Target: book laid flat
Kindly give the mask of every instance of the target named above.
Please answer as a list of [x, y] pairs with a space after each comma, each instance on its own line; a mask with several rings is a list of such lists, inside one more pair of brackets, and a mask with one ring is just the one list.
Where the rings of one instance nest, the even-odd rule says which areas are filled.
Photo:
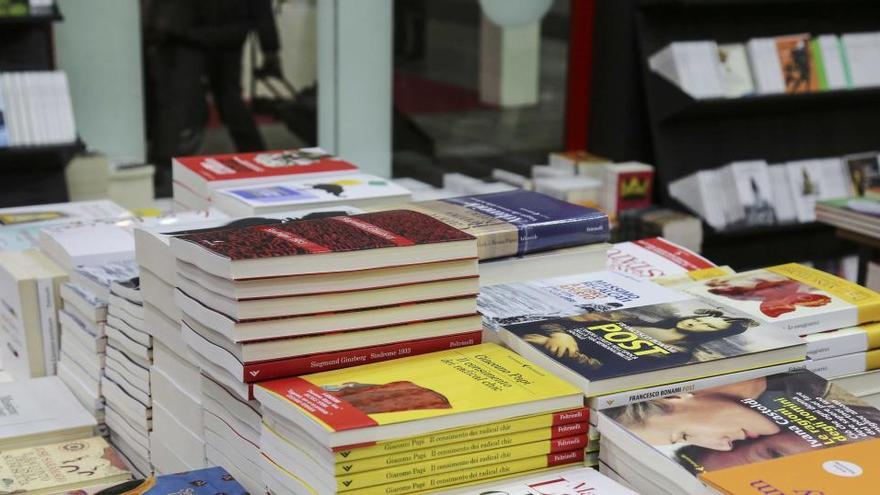
[[682, 275], [692, 271], [714, 268], [718, 266], [697, 253], [661, 238], [652, 238], [613, 244], [609, 250], [607, 258], [608, 262], [608, 269], [625, 273], [641, 278], [653, 278]]
[[131, 216], [130, 212], [110, 200], [98, 200], [4, 208], [0, 209], [0, 250], [7, 251], [17, 251], [36, 247], [39, 239], [40, 230], [48, 226], [79, 221], [106, 219], [110, 220], [126, 218]]
[[[433, 431], [489, 422], [493, 420], [575, 408], [583, 404], [580, 391], [508, 350], [491, 343], [345, 369], [260, 383], [253, 392], [263, 406], [301, 428], [321, 443], [330, 447], [414, 436]], [[333, 410], [325, 409], [323, 404], [336, 404]]]
[[[758, 473], [769, 478], [775, 473], [774, 459], [783, 458], [809, 481], [810, 459], [824, 451], [828, 459], [847, 461], [847, 452], [869, 449], [875, 457], [880, 435], [880, 412], [841, 388], [808, 371], [801, 370], [737, 383], [684, 395], [649, 401], [648, 407], [640, 406], [644, 414], [633, 415], [633, 406], [608, 409], [599, 414], [603, 458], [608, 445], [608, 466], [623, 474], [619, 469], [636, 468], [656, 485], [674, 493], [701, 494], [707, 492], [702, 480], [716, 479], [721, 483], [728, 483], [734, 474]], [[833, 485], [818, 486], [802, 485], [807, 488], [826, 488]], [[825, 493], [863, 493], [833, 490]], [[637, 459], [634, 464], [627, 466], [626, 462]]]
[[0, 447], [4, 450], [75, 439], [90, 436], [96, 425], [95, 419], [86, 411], [58, 377], [54, 376], [21, 380], [0, 384], [0, 403], [2, 414], [0, 418]]
[[477, 309], [483, 317], [483, 323], [486, 328], [497, 330], [504, 326], [589, 313], [606, 312], [625, 308], [686, 300], [688, 296], [645, 280], [634, 278], [625, 274], [606, 271], [600, 271], [532, 281], [486, 286], [481, 288], [477, 301]]
[[110, 493], [149, 495], [173, 495], [177, 494], [196, 495], [215, 495], [219, 494], [236, 495], [246, 495], [247, 491], [222, 467], [211, 467], [203, 469], [159, 476], [153, 476], [146, 479], [133, 481], [119, 486], [109, 492]]
[[516, 256], [574, 246], [605, 242], [609, 237], [609, 225], [607, 215], [599, 210], [564, 202], [543, 194], [522, 190], [501, 192], [414, 203], [400, 207], [424, 213], [475, 236], [478, 240], [480, 260]]
[[387, 179], [372, 175], [359, 173], [327, 177], [312, 177], [262, 185], [217, 189], [212, 192], [212, 204], [226, 213], [237, 216], [242, 216], [284, 211], [299, 207], [305, 208], [341, 204], [347, 204], [358, 207], [395, 204], [410, 201], [410, 192]]
[[40, 446], [15, 449], [5, 449], [0, 457], [0, 477], [3, 481], [3, 489], [5, 493], [26, 493], [36, 495], [46, 495], [84, 489], [97, 485], [114, 484], [131, 479], [131, 474], [125, 467], [124, 463], [102, 437], [86, 437], [80, 439], [53, 443]]
[[110, 294], [110, 288], [113, 282], [129, 280], [138, 276], [138, 264], [132, 259], [120, 260], [122, 261], [108, 262], [103, 261], [99, 265], [85, 265], [77, 266], [71, 273], [71, 282], [87, 290], [100, 299], [105, 301], [109, 300]]
[[[210, 201], [212, 189], [251, 185], [268, 182], [275, 182], [284, 177], [300, 177], [312, 175], [329, 175], [356, 172], [358, 168], [353, 164], [330, 155], [320, 148], [304, 148], [287, 150], [185, 157], [175, 158], [172, 163], [172, 175], [175, 182], [206, 202]], [[197, 208], [201, 205], [189, 205]]]
[[197, 266], [206, 272], [229, 279], [240, 279], [340, 272], [463, 259], [477, 258], [476, 238], [424, 214], [403, 210], [391, 211], [290, 222], [282, 225], [248, 227], [179, 236], [171, 239], [172, 251], [178, 259]]
[[588, 397], [778, 364], [804, 360], [805, 346], [800, 338], [782, 333], [733, 307], [695, 298], [676, 302], [637, 307], [508, 325], [502, 328], [499, 335], [504, 343], [525, 357], [581, 388]]
[[494, 481], [448, 491], [446, 495], [487, 495], [492, 494], [509, 495], [565, 494], [570, 495], [638, 495], [600, 473], [596, 469], [580, 467], [573, 467], [536, 474], [532, 474], [515, 479]]
[[95, 265], [108, 262], [129, 260], [133, 258], [135, 248], [131, 222], [126, 219], [117, 223], [100, 221], [80, 224], [80, 223], [48, 227], [42, 230], [39, 237], [39, 248], [66, 270], [71, 271], [78, 265]]
[[483, 261], [479, 263], [480, 282], [481, 286], [501, 284], [567, 275], [574, 270], [585, 273], [595, 271], [600, 271], [606, 269], [606, 256], [611, 244], [603, 243], [592, 244], [558, 249], [530, 254], [525, 256], [501, 258]]
[[825, 272], [799, 264], [791, 263], [743, 273], [699, 281], [682, 289], [692, 294], [718, 303], [732, 306], [761, 321], [769, 324], [790, 335], [805, 335], [863, 324], [880, 320], [880, 294], [871, 290]]

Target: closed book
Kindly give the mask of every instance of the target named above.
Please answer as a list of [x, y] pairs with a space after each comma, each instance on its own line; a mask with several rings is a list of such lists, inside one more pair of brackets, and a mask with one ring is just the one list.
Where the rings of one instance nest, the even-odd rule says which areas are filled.
[[105, 301], [109, 300], [110, 294], [110, 287], [114, 281], [119, 281], [128, 280], [138, 275], [138, 266], [135, 260], [131, 259], [119, 261], [77, 266], [71, 273], [71, 282], [80, 286], [99, 298]]
[[683, 290], [702, 298], [718, 303], [732, 306], [758, 320], [776, 327], [779, 332], [797, 336], [854, 326], [880, 320], [880, 294], [838, 277], [800, 264], [792, 263], [737, 274], [703, 280], [687, 286]]
[[133, 235], [130, 222], [124, 221], [120, 223], [98, 221], [84, 224], [53, 226], [45, 228], [40, 234], [39, 247], [43, 251], [67, 271], [72, 271], [77, 265], [94, 265], [108, 262], [123, 261], [133, 259], [135, 247]]
[[810, 37], [808, 33], [796, 35], [777, 37], [775, 41], [778, 56], [783, 73], [785, 85], [785, 92], [790, 94], [811, 92], [819, 90], [819, 80], [810, 46]]
[[3, 455], [0, 459], [0, 475], [4, 482], [4, 490], [8, 493], [27, 493], [35, 495], [45, 495], [83, 489], [96, 485], [122, 482], [131, 478], [131, 474], [125, 467], [124, 463], [102, 437], [88, 437], [81, 439], [19, 449], [4, 449]]
[[171, 248], [177, 259], [193, 264], [211, 274], [230, 279], [240, 279], [340, 272], [471, 258], [477, 257], [476, 240], [470, 235], [426, 215], [406, 210], [391, 210], [382, 212], [299, 221], [278, 225], [246, 227], [172, 237]]
[[[331, 447], [415, 436], [430, 432], [528, 415], [574, 408], [582, 403], [582, 396], [577, 389], [510, 351], [493, 344], [474, 346], [315, 374], [260, 383], [255, 387], [254, 394], [266, 410], [303, 429], [321, 444]], [[321, 404], [336, 404], [332, 411]]]
[[477, 300], [477, 309], [482, 315], [484, 327], [496, 331], [508, 325], [590, 313], [599, 313], [632, 307], [685, 300], [688, 296], [648, 281], [617, 272], [600, 271], [546, 279], [482, 287]]
[[869, 351], [859, 352], [814, 360], [809, 360], [805, 362], [806, 368], [807, 369], [826, 379], [833, 379], [868, 372], [875, 370], [880, 369], [880, 350], [876, 349]]
[[608, 268], [641, 278], [651, 278], [685, 274], [691, 271], [712, 268], [717, 266], [709, 260], [690, 250], [661, 238], [651, 238], [614, 244], [608, 251]]
[[803, 337], [807, 344], [807, 357], [814, 360], [822, 359], [872, 350], [880, 348], [880, 324], [874, 323], [813, 334]]
[[0, 208], [0, 249], [7, 251], [18, 251], [36, 247], [39, 240], [39, 234], [42, 229], [48, 226], [81, 221], [104, 219], [120, 219], [130, 217], [131, 213], [110, 200], [99, 200], [5, 208]]
[[183, 493], [190, 495], [215, 495], [221, 493], [232, 495], [244, 495], [248, 492], [222, 467], [212, 467], [198, 470], [158, 476], [153, 476], [143, 480], [135, 481], [119, 487], [114, 493], [136, 493], [144, 495], [173, 495]]
[[798, 337], [786, 335], [732, 307], [694, 298], [681, 301], [622, 309], [608, 312], [584, 314], [562, 318], [554, 318], [504, 326], [499, 335], [504, 343], [519, 353], [579, 387], [589, 397], [789, 362], [804, 360], [805, 346]]
[[313, 177], [255, 186], [237, 187], [213, 190], [212, 195], [212, 205], [231, 215], [240, 216], [286, 211], [295, 208], [311, 208], [324, 206], [348, 204], [357, 207], [398, 204], [409, 201], [411, 195], [409, 191], [386, 179], [377, 176], [359, 173], [328, 177]]
[[739, 97], [754, 94], [754, 87], [751, 70], [749, 66], [748, 56], [744, 45], [740, 43], [720, 44], [718, 50], [722, 83], [726, 97]]
[[592, 468], [578, 467], [572, 467], [538, 474], [525, 475], [519, 479], [494, 481], [489, 482], [449, 491], [449, 495], [488, 495], [492, 494], [515, 495], [560, 494], [619, 495], [638, 495]]
[[[880, 412], [841, 388], [808, 371], [795, 371], [649, 402], [636, 410], [631, 406], [609, 409], [599, 414], [599, 426], [602, 436], [602, 453], [607, 447], [618, 451], [620, 462], [630, 457], [647, 467], [644, 474], [651, 478], [651, 483], [673, 493], [699, 494], [708, 493], [702, 481], [716, 477], [725, 478], [724, 471], [738, 468], [743, 472], [756, 471], [771, 475], [774, 459], [787, 459], [800, 466], [797, 471], [806, 481], [805, 466], [794, 460], [804, 455], [813, 456], [823, 452], [831, 459], [836, 459], [838, 449], [861, 444], [878, 443]], [[633, 488], [647, 490], [647, 485], [635, 483]], [[845, 491], [825, 493], [864, 493]], [[800, 485], [809, 489], [813, 485]]]
[[477, 238], [480, 260], [522, 255], [573, 246], [603, 242], [610, 236], [607, 215], [596, 209], [575, 205], [535, 192], [518, 190], [453, 198], [409, 204], [403, 207], [429, 215], [472, 235]]
[[[311, 175], [329, 175], [356, 172], [358, 167], [348, 162], [332, 156], [319, 148], [304, 148], [287, 150], [186, 157], [175, 158], [172, 163], [172, 174], [174, 182], [188, 189], [198, 198], [206, 203], [210, 203], [211, 191], [215, 189], [252, 185]], [[202, 205], [191, 205], [198, 207]]]

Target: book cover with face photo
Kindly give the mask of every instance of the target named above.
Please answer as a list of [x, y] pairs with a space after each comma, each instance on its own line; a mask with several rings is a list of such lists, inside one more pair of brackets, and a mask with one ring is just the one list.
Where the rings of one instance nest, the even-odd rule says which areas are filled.
[[[802, 455], [826, 449], [835, 449], [880, 437], [880, 412], [841, 388], [808, 371], [800, 370], [624, 406], [603, 411], [599, 424], [602, 434], [611, 433], [614, 446], [623, 447], [619, 434], [634, 436], [640, 441], [638, 446], [652, 449], [643, 462], [650, 462], [650, 455], [662, 456], [695, 477], [740, 466], [752, 465], [758, 470], [762, 463], [776, 459]], [[668, 476], [675, 476], [674, 470], [663, 469]], [[634, 449], [630, 455], [640, 455]]]
[[601, 271], [546, 279], [495, 285], [481, 288], [477, 303], [477, 309], [482, 315], [484, 327], [494, 329], [510, 325], [588, 313], [607, 312], [631, 307], [684, 300], [690, 296], [663, 287], [652, 282], [627, 275], [608, 271]]
[[830, 274], [799, 264], [791, 263], [697, 282], [683, 288], [686, 292], [718, 303], [732, 306], [763, 322], [771, 323], [778, 329], [791, 335], [806, 335], [880, 320], [880, 294], [861, 286]]
[[802, 359], [805, 351], [800, 339], [779, 333], [750, 316], [730, 307], [695, 298], [671, 303], [644, 306], [603, 313], [584, 314], [505, 326], [500, 333], [501, 340], [518, 352], [581, 386], [589, 396], [662, 384]]

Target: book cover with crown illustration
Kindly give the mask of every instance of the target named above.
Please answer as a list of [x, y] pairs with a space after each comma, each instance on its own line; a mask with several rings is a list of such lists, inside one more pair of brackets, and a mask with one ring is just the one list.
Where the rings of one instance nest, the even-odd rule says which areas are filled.
[[609, 164], [604, 166], [604, 177], [600, 177], [604, 183], [604, 196], [601, 201], [601, 205], [611, 217], [615, 218], [621, 211], [645, 208], [651, 205], [653, 196], [654, 178], [654, 167], [643, 163], [635, 162]]
[[796, 336], [805, 335], [863, 324], [880, 320], [880, 294], [869, 289], [822, 271], [794, 263], [702, 280], [686, 286], [681, 289], [696, 296], [740, 309], [758, 320], [772, 324], [781, 331]]

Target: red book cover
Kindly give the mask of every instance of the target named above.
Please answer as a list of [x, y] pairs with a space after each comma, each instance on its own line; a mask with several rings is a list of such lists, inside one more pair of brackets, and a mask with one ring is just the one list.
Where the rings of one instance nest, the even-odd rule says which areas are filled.
[[245, 364], [243, 382], [251, 383], [285, 377], [303, 375], [323, 371], [327, 371], [387, 360], [479, 344], [482, 338], [482, 329], [471, 332], [434, 338], [399, 342], [385, 345], [305, 356], [288, 359], [276, 360]]
[[463, 232], [429, 216], [409, 210], [393, 210], [382, 212], [295, 221], [279, 225], [264, 225], [204, 232], [180, 236], [181, 240], [195, 243], [207, 250], [234, 261], [364, 250], [470, 240], [475, 238]]
[[651, 238], [635, 241], [633, 243], [653, 253], [663, 257], [689, 271], [697, 270], [716, 267], [717, 265], [692, 251], [660, 238]]
[[348, 162], [332, 156], [321, 150], [313, 149], [294, 149], [287, 150], [186, 157], [175, 158], [177, 163], [193, 172], [209, 183], [215, 181], [240, 180], [268, 177], [337, 172], [349, 172], [358, 170], [356, 166]]

